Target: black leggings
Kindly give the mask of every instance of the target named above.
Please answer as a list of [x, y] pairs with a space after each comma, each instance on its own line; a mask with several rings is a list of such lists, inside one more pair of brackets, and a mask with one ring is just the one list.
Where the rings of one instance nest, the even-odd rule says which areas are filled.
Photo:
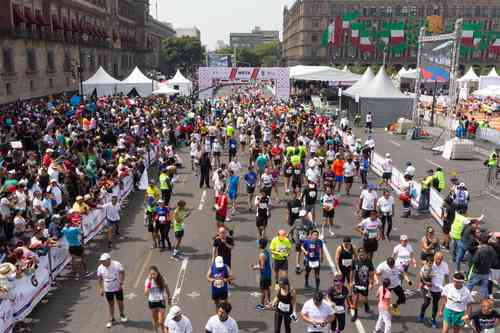
[[331, 323], [331, 329], [332, 331], [336, 331], [337, 328], [339, 331], [343, 331], [345, 328], [345, 324], [346, 314], [344, 313], [337, 313], [339, 314], [335, 314], [334, 320]]
[[169, 237], [170, 228], [170, 223], [166, 224], [161, 224], [159, 225], [160, 239], [160, 247], [163, 249], [165, 249], [165, 241], [166, 241], [168, 245], [168, 249], [171, 249], [171, 243]]
[[439, 303], [441, 296], [441, 292], [433, 292], [431, 291], [430, 293], [425, 295], [424, 298], [424, 302], [421, 307], [421, 312], [420, 314], [423, 318], [425, 315], [425, 313], [432, 300], [432, 319], [436, 319], [436, 317], [438, 310]]
[[[389, 237], [392, 230], [392, 216], [390, 215], [383, 215], [381, 216], [382, 230], [382, 234], [388, 235], [386, 236]], [[385, 233], [385, 228], [387, 222], [387, 233]]]
[[403, 289], [401, 285], [399, 285], [395, 287], [390, 289], [392, 291], [397, 295], [398, 299], [396, 304], [399, 305], [404, 304], [406, 301], [406, 297]]
[[291, 333], [291, 322], [290, 313], [282, 313], [281, 311], [277, 310], [275, 311], [274, 332], [275, 333], [279, 333], [281, 332], [281, 328], [282, 322], [284, 322], [285, 332], [286, 333]]
[[209, 182], [209, 176], [210, 172], [208, 171], [202, 170], [200, 173], [200, 182], [199, 187], [202, 188], [204, 184], [208, 188], [210, 187]]

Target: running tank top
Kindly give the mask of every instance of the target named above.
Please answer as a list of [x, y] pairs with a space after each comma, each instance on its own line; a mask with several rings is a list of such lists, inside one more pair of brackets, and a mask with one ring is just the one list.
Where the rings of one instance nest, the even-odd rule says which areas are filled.
[[339, 257], [339, 267], [341, 271], [345, 271], [353, 269], [352, 268], [353, 255], [352, 252], [348, 251], [342, 246], [341, 247], [341, 251]]
[[281, 290], [279, 290], [277, 296], [278, 299], [277, 310], [278, 311], [282, 313], [291, 313], [292, 311], [292, 306], [291, 304], [292, 300], [292, 296], [290, 290], [286, 295], [282, 295]]

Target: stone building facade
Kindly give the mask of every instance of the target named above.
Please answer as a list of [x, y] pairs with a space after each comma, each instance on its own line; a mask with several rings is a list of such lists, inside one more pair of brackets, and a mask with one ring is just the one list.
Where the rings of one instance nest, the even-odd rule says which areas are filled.
[[[306, 65], [357, 65], [378, 64], [382, 63], [384, 51], [376, 50], [371, 53], [365, 54], [349, 42], [351, 37], [349, 28], [343, 31], [340, 48], [322, 47], [322, 35], [329, 24], [333, 22], [337, 16], [341, 17], [349, 12], [357, 12], [363, 20], [369, 20], [372, 26], [380, 27], [385, 23], [392, 23], [396, 21], [408, 22], [408, 19], [423, 20], [432, 15], [441, 17], [445, 26], [453, 25], [458, 18], [462, 18], [467, 21], [484, 22], [486, 30], [500, 32], [500, 2], [495, 0], [357, 0], [296, 0], [292, 6], [283, 8], [283, 57], [285, 64], [291, 66], [299, 64]], [[462, 65], [470, 64], [479, 65], [492, 65], [500, 63], [500, 54], [490, 54], [486, 51], [472, 53], [460, 58]], [[415, 66], [417, 50], [415, 47], [408, 49], [403, 56], [393, 57], [389, 55], [386, 59], [387, 63], [399, 66], [405, 65]]]
[[109, 73], [119, 79], [124, 78], [137, 65], [146, 70], [158, 67], [161, 39], [176, 34], [171, 26], [154, 20], [149, 14], [149, 0], [0, 0], [0, 78], [0, 105], [20, 99], [25, 99], [78, 90], [80, 78], [84, 80], [91, 76], [99, 66], [103, 66]]

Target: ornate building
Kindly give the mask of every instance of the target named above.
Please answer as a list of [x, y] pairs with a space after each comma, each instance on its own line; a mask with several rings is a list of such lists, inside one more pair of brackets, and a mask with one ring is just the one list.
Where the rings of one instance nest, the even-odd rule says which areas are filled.
[[0, 105], [20, 98], [24, 99], [77, 90], [80, 78], [84, 80], [94, 73], [99, 66], [103, 66], [110, 74], [118, 78], [123, 78], [137, 65], [145, 69], [157, 68], [161, 39], [176, 34], [171, 26], [154, 20], [149, 14], [149, 0], [0, 0], [0, 88]]
[[[290, 8], [285, 7], [283, 14], [283, 57], [286, 65], [324, 65], [328, 64], [343, 65], [363, 65], [382, 62], [386, 52], [386, 63], [399, 66], [406, 65], [415, 66], [417, 50], [415, 38], [418, 33], [418, 27], [432, 17], [440, 21], [445, 31], [451, 29], [458, 18], [463, 18], [465, 22], [477, 23], [480, 27], [473, 37], [480, 36], [482, 42], [469, 49], [465, 49], [460, 59], [461, 64], [493, 65], [500, 63], [500, 55], [498, 51], [492, 52], [487, 43], [492, 43], [496, 39], [500, 42], [500, 2], [496, 0], [437, 0], [433, 1], [423, 0], [297, 0]], [[404, 48], [391, 52], [375, 43], [384, 39], [384, 28], [390, 26], [397, 30], [398, 25], [404, 27]], [[341, 22], [336, 29], [342, 31], [337, 44], [324, 47], [322, 41], [326, 28], [335, 21], [338, 16]], [[373, 47], [361, 47], [361, 40], [371, 40]]]

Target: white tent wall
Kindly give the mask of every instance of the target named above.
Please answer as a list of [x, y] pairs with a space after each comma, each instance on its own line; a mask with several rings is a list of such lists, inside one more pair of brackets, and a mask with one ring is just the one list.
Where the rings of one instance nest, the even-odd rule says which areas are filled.
[[168, 86], [173, 89], [179, 90], [180, 95], [187, 96], [191, 95], [193, 86], [191, 81], [184, 77], [181, 72], [178, 69], [177, 71], [173, 78], [169, 80], [168, 81]]
[[112, 95], [117, 93], [117, 85], [121, 82], [111, 76], [101, 67], [99, 67], [95, 74], [87, 80], [82, 83], [83, 93], [85, 95], [91, 95], [95, 90], [98, 97]]
[[129, 76], [118, 84], [117, 92], [128, 95], [134, 88], [140, 96], [147, 96], [151, 95], [155, 87], [155, 81], [149, 78], [142, 73], [138, 67], [135, 67], [133, 71], [129, 75]]

